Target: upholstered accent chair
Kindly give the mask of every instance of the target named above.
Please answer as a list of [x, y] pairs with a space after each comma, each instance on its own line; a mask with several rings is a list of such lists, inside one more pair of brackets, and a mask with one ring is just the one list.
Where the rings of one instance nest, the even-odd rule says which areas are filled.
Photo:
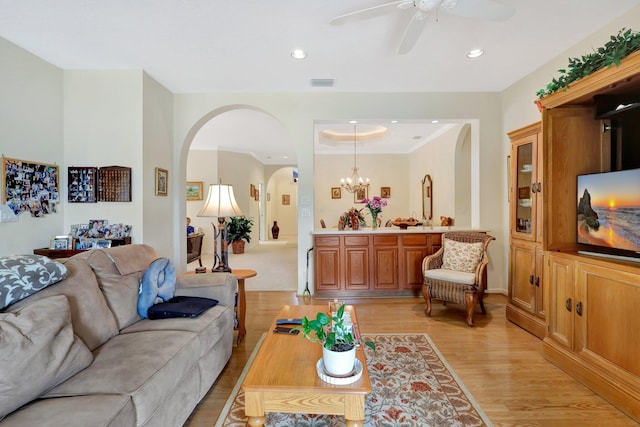
[[449, 232], [443, 234], [443, 245], [437, 252], [424, 258], [422, 267], [424, 280], [422, 291], [426, 305], [425, 314], [430, 317], [432, 308], [432, 300], [462, 304], [466, 305], [466, 321], [469, 326], [473, 326], [473, 316], [476, 305], [479, 304], [483, 314], [487, 314], [482, 300], [486, 287], [486, 267], [489, 261], [487, 250], [488, 244], [496, 238], [485, 233], [477, 232]]
[[199, 262], [199, 266], [202, 267], [201, 255], [204, 233], [195, 233], [187, 236], [187, 264], [193, 262], [197, 260]]

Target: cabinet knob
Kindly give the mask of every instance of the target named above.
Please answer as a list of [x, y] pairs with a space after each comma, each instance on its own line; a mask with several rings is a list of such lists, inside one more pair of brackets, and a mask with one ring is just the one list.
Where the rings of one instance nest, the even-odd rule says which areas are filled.
[[542, 192], [542, 185], [539, 181], [536, 186], [537, 187], [536, 191], [539, 193], [540, 192]]
[[539, 276], [536, 276], [535, 279], [535, 286], [538, 287], [540, 286], [540, 280]]
[[532, 183], [531, 188], [531, 193], [535, 193], [536, 191], [536, 183]]
[[534, 277], [532, 273], [529, 277], [529, 283], [533, 285], [534, 283]]
[[580, 316], [582, 316], [582, 311], [583, 305], [582, 307], [582, 302], [578, 302], [576, 305], [576, 313]]
[[567, 300], [565, 302], [565, 307], [567, 311], [571, 312], [572, 305], [572, 301], [571, 298], [567, 298]]

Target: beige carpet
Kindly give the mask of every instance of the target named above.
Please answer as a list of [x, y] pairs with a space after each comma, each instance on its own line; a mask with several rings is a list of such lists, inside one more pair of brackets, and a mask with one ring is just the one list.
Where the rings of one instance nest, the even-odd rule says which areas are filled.
[[[367, 334], [365, 338], [376, 342], [377, 351], [365, 350], [373, 392], [365, 399], [365, 427], [437, 427], [491, 427], [492, 423], [428, 336], [424, 334]], [[240, 390], [240, 386], [263, 340], [264, 334], [257, 345], [222, 411], [215, 427], [244, 427], [247, 421], [244, 415], [244, 393]], [[265, 427], [335, 427], [344, 426], [344, 416], [268, 413]]]
[[[296, 291], [298, 282], [297, 265], [297, 239], [290, 239], [260, 243], [250, 247], [246, 245], [245, 254], [233, 254], [229, 247], [229, 266], [233, 269], [251, 269], [257, 271], [257, 276], [245, 280], [245, 291]], [[203, 265], [209, 271], [214, 261], [212, 254], [205, 254], [202, 260]], [[198, 265], [198, 261], [188, 264], [187, 271], [194, 271]]]

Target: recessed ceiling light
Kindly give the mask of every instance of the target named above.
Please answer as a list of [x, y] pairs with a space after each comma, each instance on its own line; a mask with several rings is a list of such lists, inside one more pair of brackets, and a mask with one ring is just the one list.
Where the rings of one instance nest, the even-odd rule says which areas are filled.
[[431, 122], [432, 124], [436, 124], [439, 123], [439, 120], [432, 120]]
[[356, 120], [352, 120], [348, 122], [351, 124], [356, 124], [359, 122]]
[[469, 58], [476, 58], [482, 56], [484, 52], [482, 49], [475, 49], [471, 50], [465, 55]]
[[284, 157], [283, 155], [283, 159], [288, 159], [289, 157], [285, 155]]
[[301, 49], [295, 49], [291, 52], [291, 56], [295, 59], [302, 59], [306, 58], [307, 55], [305, 51]]
[[391, 120], [391, 123], [394, 124], [398, 123], [400, 121], [396, 120]]

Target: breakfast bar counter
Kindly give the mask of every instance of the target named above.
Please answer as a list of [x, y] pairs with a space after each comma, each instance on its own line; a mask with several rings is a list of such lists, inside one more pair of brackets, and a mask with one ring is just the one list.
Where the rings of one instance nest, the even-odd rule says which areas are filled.
[[422, 261], [425, 257], [436, 252], [442, 246], [442, 234], [448, 231], [487, 231], [466, 227], [413, 226], [406, 229], [395, 227], [365, 228], [357, 230], [320, 229], [313, 231], [314, 253], [314, 271], [315, 295], [321, 297], [417, 296], [420, 294], [423, 282]]

